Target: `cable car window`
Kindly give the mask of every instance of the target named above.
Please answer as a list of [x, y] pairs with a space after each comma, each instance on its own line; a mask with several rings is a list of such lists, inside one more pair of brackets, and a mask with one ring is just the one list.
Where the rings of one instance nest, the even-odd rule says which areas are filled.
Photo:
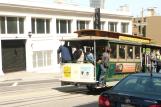
[[127, 46], [127, 59], [133, 59], [133, 46]]
[[119, 45], [119, 58], [121, 59], [125, 59], [125, 48], [126, 50], [125, 45]]
[[116, 59], [117, 57], [117, 45], [113, 43], [111, 43], [110, 46], [111, 49], [110, 58], [112, 58]]
[[140, 59], [140, 46], [135, 46], [135, 59]]

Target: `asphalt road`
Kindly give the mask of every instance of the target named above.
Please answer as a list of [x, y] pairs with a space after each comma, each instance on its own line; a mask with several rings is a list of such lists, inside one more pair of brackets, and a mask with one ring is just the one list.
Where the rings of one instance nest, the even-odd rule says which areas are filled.
[[102, 91], [103, 90], [98, 90], [93, 92], [89, 92], [86, 88], [87, 87], [81, 87], [69, 86], [61, 87], [59, 81], [50, 81], [46, 82], [40, 81], [40, 82], [28, 84], [19, 84], [15, 85], [7, 86], [0, 87], [0, 107], [47, 107], [45, 106], [50, 107], [97, 107], [98, 105], [98, 99], [99, 95]]

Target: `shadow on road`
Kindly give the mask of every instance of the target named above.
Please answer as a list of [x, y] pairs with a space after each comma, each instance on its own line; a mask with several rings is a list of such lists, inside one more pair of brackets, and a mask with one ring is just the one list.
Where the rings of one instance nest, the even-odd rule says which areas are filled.
[[80, 94], [78, 93], [89, 95], [98, 95], [104, 91], [109, 90], [111, 87], [102, 88], [98, 89], [94, 89], [93, 91], [89, 91], [86, 87], [82, 87], [72, 86], [62, 86], [64, 87], [60, 87], [52, 88], [61, 92], [69, 93], [73, 93], [78, 94], [76, 93]]

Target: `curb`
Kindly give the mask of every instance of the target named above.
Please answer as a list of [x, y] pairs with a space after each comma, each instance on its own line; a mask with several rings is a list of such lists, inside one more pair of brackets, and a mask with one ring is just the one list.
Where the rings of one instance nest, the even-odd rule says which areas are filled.
[[19, 81], [6, 81], [0, 82], [0, 87], [11, 86], [24, 85], [34, 84], [47, 83], [56, 82], [60, 82], [60, 80], [58, 79], [45, 79], [41, 80], [33, 80], [23, 81], [25, 80]]

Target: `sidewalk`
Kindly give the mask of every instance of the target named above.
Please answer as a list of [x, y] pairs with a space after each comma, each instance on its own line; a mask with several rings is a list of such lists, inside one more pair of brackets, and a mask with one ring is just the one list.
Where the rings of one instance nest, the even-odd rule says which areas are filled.
[[7, 84], [15, 82], [26, 82], [39, 81], [43, 81], [47, 80], [45, 81], [52, 80], [59, 80], [60, 78], [60, 74], [59, 72], [51, 73], [40, 73], [28, 72], [24, 71], [20, 71], [18, 72], [7, 73], [3, 76], [0, 76], [0, 82], [1, 86], [3, 84]]

